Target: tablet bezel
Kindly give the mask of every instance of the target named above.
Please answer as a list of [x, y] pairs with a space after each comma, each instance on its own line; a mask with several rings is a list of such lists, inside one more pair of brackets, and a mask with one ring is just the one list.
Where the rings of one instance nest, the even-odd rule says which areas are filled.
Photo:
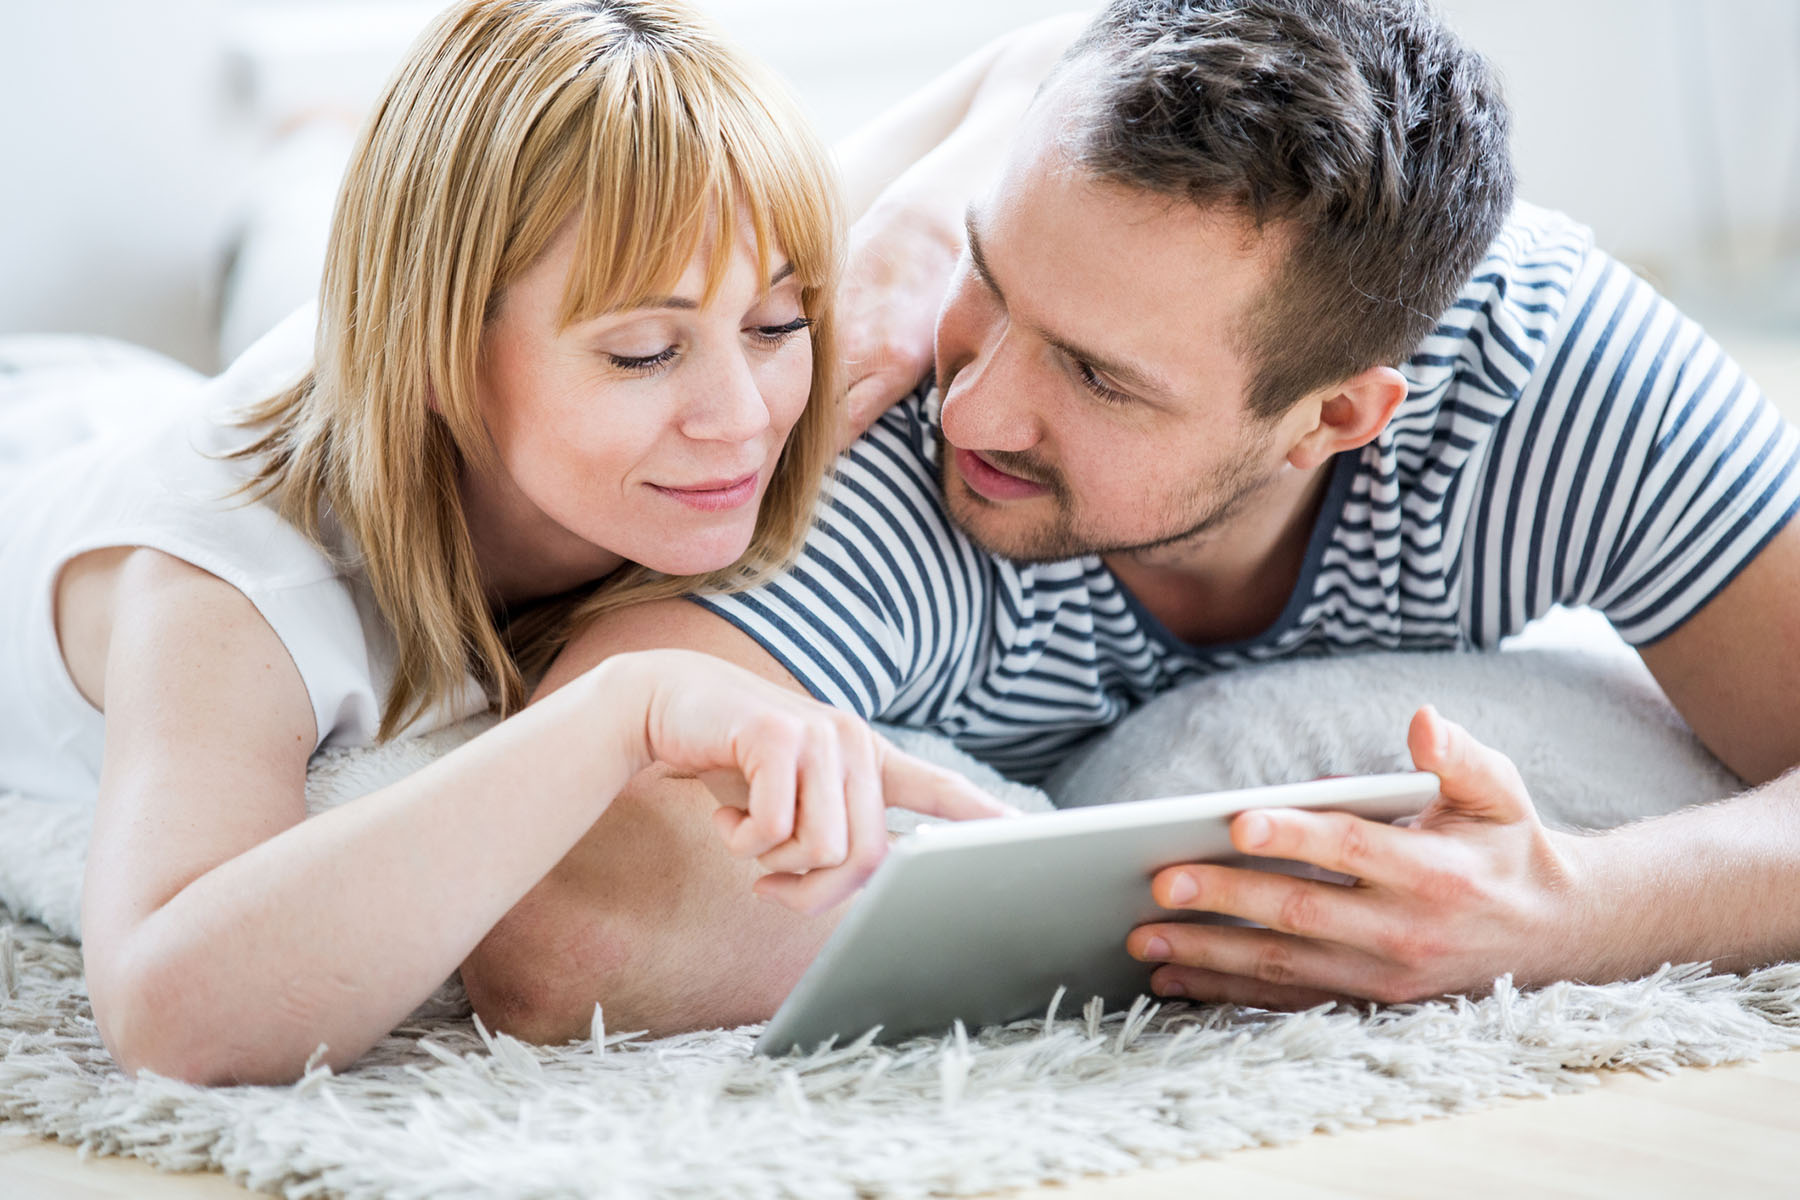
[[[965, 1012], [968, 1023], [982, 1025], [1029, 1016], [1048, 1002], [1055, 988], [1024, 978], [1050, 968], [1066, 975], [1071, 997], [1084, 1002], [1093, 991], [1083, 980], [1103, 982], [1108, 1003], [1126, 1004], [1144, 985], [1129, 985], [1124, 976], [1139, 971], [1146, 982], [1152, 965], [1132, 962], [1122, 949], [1128, 931], [1145, 920], [1204, 921], [1206, 914], [1158, 909], [1149, 898], [1149, 880], [1157, 870], [1186, 861], [1237, 861], [1289, 873], [1311, 869], [1274, 860], [1243, 858], [1229, 844], [1229, 821], [1238, 813], [1259, 808], [1330, 809], [1388, 822], [1417, 814], [1439, 793], [1437, 776], [1422, 772], [1348, 777], [1068, 809], [1022, 817], [924, 826], [898, 841], [756, 1042], [764, 1055], [811, 1048], [835, 1037], [840, 1043], [882, 1025], [879, 1041], [947, 1030]], [[1036, 960], [1019, 977], [1015, 997], [1006, 978], [947, 978], [915, 960], [926, 949], [980, 962], [1005, 957], [1005, 914], [994, 911], [1012, 905], [1015, 926], [1033, 926], [1044, 919], [1043, 904], [1060, 905], [1080, 927], [1045, 953], [1087, 959], [1069, 967], [1047, 968]], [[1078, 848], [1108, 849], [1109, 862], [1090, 863], [1082, 859], [1080, 872], [1048, 880], [1030, 869], [1036, 861], [1069, 860]], [[975, 942], [930, 937], [928, 924], [898, 924], [922, 908], [938, 917], [941, 929]], [[885, 955], [883, 942], [904, 948], [913, 957]], [[995, 899], [997, 882], [1015, 886]], [[979, 955], [985, 945], [997, 951], [986, 960]]]

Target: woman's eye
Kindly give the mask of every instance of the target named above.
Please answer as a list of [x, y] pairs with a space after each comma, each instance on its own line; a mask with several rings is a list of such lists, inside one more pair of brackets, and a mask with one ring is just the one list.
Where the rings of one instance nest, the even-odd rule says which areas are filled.
[[810, 328], [814, 322], [808, 317], [799, 317], [792, 321], [779, 325], [754, 327], [750, 332], [756, 339], [771, 345], [781, 344], [793, 336]]
[[1130, 402], [1130, 396], [1107, 385], [1093, 370], [1088, 364], [1078, 359], [1071, 360], [1078, 379], [1084, 388], [1105, 403], [1118, 405]]
[[677, 349], [673, 344], [655, 354], [646, 356], [625, 356], [609, 353], [607, 357], [615, 368], [632, 373], [647, 373], [652, 372], [673, 360], [677, 353]]

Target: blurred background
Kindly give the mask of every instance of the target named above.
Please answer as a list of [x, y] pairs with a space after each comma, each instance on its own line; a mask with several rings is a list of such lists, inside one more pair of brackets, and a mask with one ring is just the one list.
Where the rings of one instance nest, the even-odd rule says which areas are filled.
[[[92, 0], [77, 4], [0, 0], [0, 271], [0, 332], [86, 332], [125, 338], [209, 372], [312, 292], [335, 184], [355, 122], [407, 44], [441, 5], [400, 0]], [[1440, 0], [1449, 21], [1501, 68], [1516, 115], [1516, 148], [1524, 197], [1568, 211], [1595, 228], [1601, 241], [1709, 325], [1779, 398], [1800, 400], [1800, 3], [1775, 0]], [[1025, 21], [1083, 7], [1059, 0], [700, 0], [722, 23], [787, 77], [825, 135], [836, 138], [990, 38]]]

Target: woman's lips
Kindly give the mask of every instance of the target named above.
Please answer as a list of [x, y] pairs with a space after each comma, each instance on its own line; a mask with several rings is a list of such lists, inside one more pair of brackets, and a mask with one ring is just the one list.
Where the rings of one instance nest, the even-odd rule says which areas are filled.
[[756, 494], [759, 472], [753, 472], [737, 480], [708, 482], [690, 487], [672, 487], [650, 484], [654, 490], [696, 510], [704, 512], [722, 512], [737, 508], [753, 500]]
[[960, 475], [971, 489], [986, 499], [997, 501], [1026, 499], [1047, 494], [1050, 490], [1047, 486], [1005, 472], [993, 466], [973, 451], [957, 448], [953, 457]]

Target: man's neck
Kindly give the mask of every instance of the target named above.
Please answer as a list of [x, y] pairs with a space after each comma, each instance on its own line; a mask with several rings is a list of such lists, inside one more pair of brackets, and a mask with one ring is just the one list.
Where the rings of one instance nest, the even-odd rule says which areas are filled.
[[1232, 642], [1256, 636], [1274, 625], [1285, 609], [1302, 572], [1314, 528], [1329, 485], [1335, 459], [1307, 473], [1291, 472], [1272, 483], [1263, 500], [1228, 525], [1192, 543], [1106, 556], [1105, 563], [1119, 581], [1162, 624], [1181, 641], [1197, 645]]

